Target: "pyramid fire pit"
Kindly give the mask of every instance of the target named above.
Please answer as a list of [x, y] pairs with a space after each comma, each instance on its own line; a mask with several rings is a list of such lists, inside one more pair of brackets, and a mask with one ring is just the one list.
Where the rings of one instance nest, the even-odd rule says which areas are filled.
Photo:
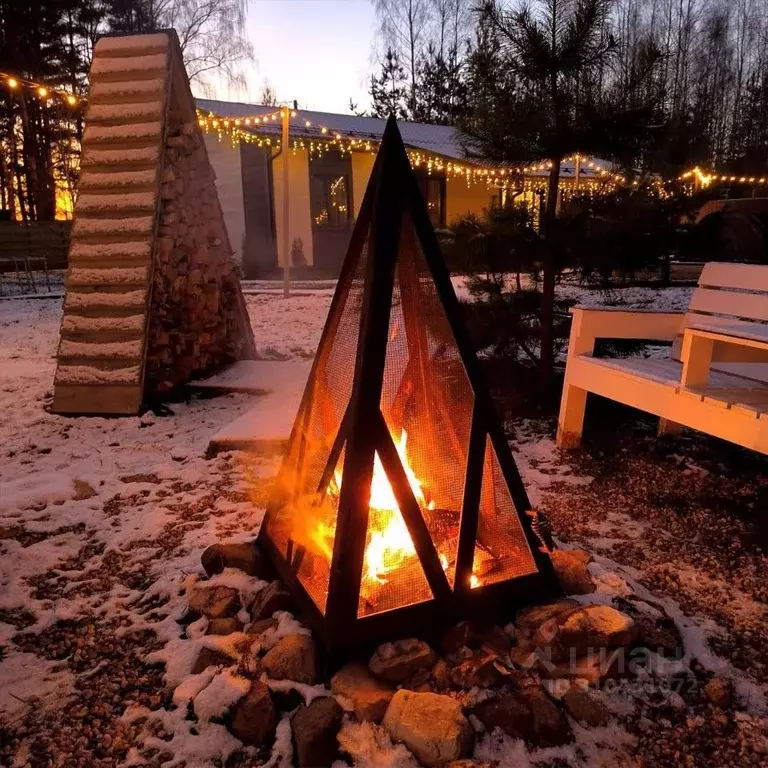
[[546, 600], [560, 594], [548, 551], [535, 532], [529, 501], [481, 377], [478, 362], [460, 318], [460, 309], [394, 118], [390, 119], [369, 182], [279, 476], [258, 540], [326, 645], [335, 649], [398, 634], [425, 631], [466, 616], [510, 611], [522, 604]]

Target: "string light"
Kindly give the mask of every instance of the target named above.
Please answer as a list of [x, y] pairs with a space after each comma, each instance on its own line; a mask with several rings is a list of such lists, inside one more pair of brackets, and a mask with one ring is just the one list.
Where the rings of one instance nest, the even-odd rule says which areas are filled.
[[[552, 166], [551, 160], [526, 166], [507, 168], [480, 168], [446, 160], [438, 155], [432, 155], [419, 150], [408, 150], [409, 158], [415, 167], [425, 167], [428, 173], [436, 172], [467, 179], [467, 184], [481, 180], [498, 186], [500, 182], [512, 182], [513, 177], [535, 175], [549, 171]], [[241, 126], [257, 129], [281, 119], [283, 108], [271, 113], [227, 118], [218, 117], [210, 113], [206, 116], [198, 110], [199, 124], [204, 131], [218, 133], [220, 139], [229, 134], [234, 145], [241, 141], [262, 146], [280, 146], [280, 140], [257, 135]], [[321, 154], [329, 150], [375, 152], [379, 142], [352, 136], [345, 137], [323, 125], [318, 127], [322, 140], [304, 137], [292, 141], [291, 150], [306, 149], [312, 154]], [[4, 84], [11, 92], [23, 87], [34, 91], [38, 97], [46, 101], [53, 98], [60, 100], [73, 108], [87, 100], [68, 90], [57, 88], [4, 72], [0, 72], [0, 84]], [[602, 167], [578, 153], [562, 159], [562, 163], [580, 162], [579, 188], [592, 189], [597, 183], [602, 190], [607, 185], [623, 184], [627, 182], [625, 177]], [[679, 181], [694, 181], [704, 189], [712, 184], [735, 183], [759, 185], [768, 184], [768, 174], [737, 175], [713, 172], [707, 173], [696, 167], [678, 176]], [[658, 181], [655, 185], [666, 194], [670, 194], [663, 186], [666, 182]], [[304, 129], [313, 128], [312, 120], [303, 119]], [[300, 113], [295, 109], [290, 111], [290, 118], [297, 118]], [[566, 177], [561, 180], [567, 184], [571, 179]]]
[[49, 85], [37, 82], [15, 75], [3, 72], [0, 72], [0, 83], [2, 83], [11, 91], [15, 91], [21, 87], [26, 88], [35, 93], [42, 100], [57, 99], [72, 107], [76, 106], [81, 102], [85, 101], [71, 91], [52, 87]]
[[720, 174], [715, 172], [709, 173], [703, 172], [698, 166], [684, 173], [678, 179], [682, 181], [693, 180], [704, 189], [713, 184], [726, 183], [743, 183], [757, 185], [763, 185], [768, 183], [768, 176], [764, 173], [761, 175], [740, 176], [725, 174]]
[[[536, 175], [551, 170], [551, 160], [523, 167], [480, 167], [456, 161], [418, 149], [408, 149], [407, 153], [412, 166], [426, 171], [428, 175], [439, 173], [451, 178], [464, 180], [467, 186], [482, 184], [489, 188], [519, 188], [523, 191], [546, 191], [546, 177]], [[281, 112], [265, 115], [225, 118], [212, 113], [198, 112], [198, 122], [203, 131], [216, 134], [220, 141], [228, 136], [234, 148], [241, 142], [262, 147], [281, 148], [281, 138], [268, 123], [280, 117]], [[379, 140], [343, 134], [325, 125], [314, 125], [317, 135], [309, 136], [302, 134], [291, 136], [290, 152], [306, 151], [312, 157], [324, 155], [328, 151], [367, 153], [373, 154], [378, 150]], [[584, 162], [579, 181], [579, 190], [589, 193], [608, 190], [625, 181], [624, 177], [602, 168], [594, 162], [580, 157]], [[563, 177], [562, 182], [564, 191], [575, 185], [575, 177]], [[313, 127], [312, 121], [301, 117], [301, 124], [305, 130]], [[267, 123], [268, 133], [258, 132]], [[575, 160], [574, 156], [564, 158], [563, 163]], [[292, 109], [291, 116], [299, 117], [299, 113]]]

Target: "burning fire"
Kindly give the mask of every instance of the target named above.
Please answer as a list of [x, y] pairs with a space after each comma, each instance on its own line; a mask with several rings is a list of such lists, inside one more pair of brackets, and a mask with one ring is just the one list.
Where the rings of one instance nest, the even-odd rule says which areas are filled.
[[[374, 465], [371, 484], [369, 526], [372, 532], [364, 557], [364, 581], [382, 584], [387, 583], [385, 575], [399, 567], [409, 558], [416, 556], [416, 551], [378, 453], [374, 457]], [[421, 509], [434, 510], [434, 501], [427, 502], [420, 482], [413, 471], [407, 458], [407, 432], [402, 430], [400, 439], [394, 441], [397, 452], [414, 495]], [[337, 469], [327, 492], [329, 496], [338, 497], [342, 483], [341, 471]], [[328, 531], [318, 530], [317, 538], [326, 539]], [[327, 542], [322, 549], [329, 549]], [[321, 523], [319, 527], [329, 527]]]
[[[387, 575], [404, 566], [416, 555], [416, 550], [401, 513], [395, 495], [377, 452], [374, 457], [369, 506], [369, 527], [371, 533], [364, 557], [363, 594], [369, 594], [375, 585], [388, 583]], [[393, 438], [398, 455], [414, 496], [422, 511], [432, 511], [435, 507], [434, 501], [428, 499], [420, 481], [411, 467], [407, 454], [407, 432], [402, 430], [400, 439]], [[333, 540], [333, 527], [320, 522], [313, 538], [327, 556], [331, 555], [329, 541]], [[338, 499], [342, 483], [341, 470], [337, 469], [327, 491], [328, 496]], [[450, 566], [448, 558], [444, 553], [438, 553], [443, 570], [447, 572]], [[473, 573], [470, 586], [475, 587], [482, 583]]]

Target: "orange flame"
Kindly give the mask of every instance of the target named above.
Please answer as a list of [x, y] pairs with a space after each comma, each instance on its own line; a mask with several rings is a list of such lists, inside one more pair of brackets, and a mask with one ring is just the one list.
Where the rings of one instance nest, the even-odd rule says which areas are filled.
[[[367, 595], [376, 584], [387, 584], [386, 576], [402, 566], [411, 558], [416, 557], [416, 551], [380, 457], [375, 453], [369, 504], [370, 513], [369, 524], [370, 538], [364, 554], [362, 593]], [[411, 467], [407, 454], [407, 432], [402, 430], [400, 439], [393, 438], [400, 461], [414, 496], [422, 511], [435, 510], [434, 500], [427, 500], [422, 484]], [[331, 554], [329, 542], [333, 540], [333, 528], [327, 524], [320, 522], [313, 536], [321, 552], [330, 558]], [[342, 483], [341, 471], [337, 469], [327, 491], [329, 497], [338, 498]], [[443, 553], [439, 553], [440, 564], [445, 572], [449, 569], [449, 558]], [[482, 582], [472, 573], [471, 587], [479, 586]]]

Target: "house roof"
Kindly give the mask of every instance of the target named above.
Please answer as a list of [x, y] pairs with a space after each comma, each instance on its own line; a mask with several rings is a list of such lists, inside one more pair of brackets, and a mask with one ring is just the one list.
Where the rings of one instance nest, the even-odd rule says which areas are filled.
[[[321, 138], [321, 125], [352, 138], [381, 141], [387, 120], [377, 118], [321, 112], [301, 109], [291, 121], [291, 135], [312, 138]], [[420, 150], [465, 164], [481, 167], [492, 167], [478, 158], [467, 158], [462, 145], [459, 131], [450, 126], [437, 125], [398, 120], [398, 125], [404, 143], [410, 148]], [[238, 102], [230, 102], [198, 98], [196, 102], [199, 109], [224, 118], [251, 117], [273, 114], [277, 107]], [[603, 160], [581, 157], [580, 178], [598, 177], [598, 168], [610, 170], [611, 164]], [[575, 176], [575, 161], [569, 158], [563, 161], [560, 175], [567, 178]], [[279, 134], [281, 129], [279, 121], [254, 128], [254, 132]], [[526, 171], [527, 176], [547, 176], [548, 170], [544, 167], [537, 169], [532, 168]]]

